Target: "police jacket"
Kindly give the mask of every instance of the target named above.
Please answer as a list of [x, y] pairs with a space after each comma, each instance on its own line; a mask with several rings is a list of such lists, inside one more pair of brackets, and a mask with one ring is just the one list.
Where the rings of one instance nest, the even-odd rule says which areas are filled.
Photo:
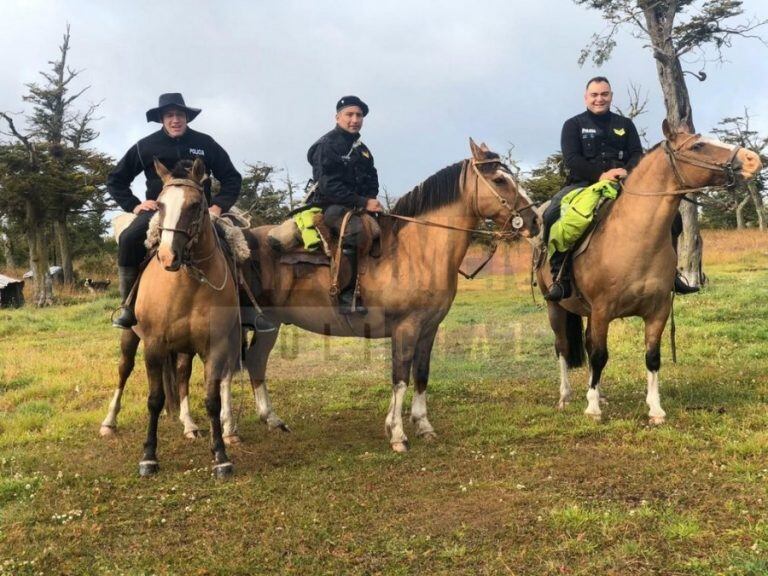
[[561, 135], [561, 148], [568, 175], [566, 185], [577, 184], [587, 185], [597, 182], [601, 174], [610, 169], [622, 167], [629, 171], [636, 166], [644, 153], [637, 130], [630, 119], [610, 112], [606, 114], [596, 115], [588, 110], [583, 113], [571, 118], [564, 123]]
[[364, 207], [368, 199], [378, 196], [378, 177], [371, 152], [359, 139], [360, 134], [351, 134], [337, 126], [324, 135], [310, 147], [307, 157], [312, 167], [314, 180], [318, 185], [310, 202], [314, 205], [325, 207], [336, 204], [348, 207]]
[[204, 161], [207, 175], [213, 174], [221, 183], [221, 191], [213, 199], [211, 203], [220, 207], [224, 213], [231, 208], [239, 197], [242, 177], [234, 167], [226, 151], [210, 136], [187, 128], [183, 135], [177, 138], [171, 137], [162, 129], [140, 140], [128, 151], [110, 174], [107, 181], [107, 189], [112, 197], [123, 210], [130, 212], [142, 202], [132, 192], [130, 187], [133, 180], [142, 171], [146, 178], [146, 200], [156, 200], [162, 189], [162, 182], [154, 169], [154, 157], [171, 170], [179, 160], [199, 158]]

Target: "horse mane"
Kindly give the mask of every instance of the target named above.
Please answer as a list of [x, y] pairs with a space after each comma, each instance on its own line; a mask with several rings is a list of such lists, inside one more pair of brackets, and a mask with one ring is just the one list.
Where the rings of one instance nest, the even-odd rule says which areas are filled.
[[393, 214], [411, 217], [415, 217], [455, 202], [460, 197], [459, 180], [465, 161], [461, 161], [440, 170], [425, 180], [399, 199], [391, 210]]
[[193, 161], [188, 159], [183, 159], [176, 162], [176, 163], [171, 171], [171, 177], [176, 178], [180, 178], [184, 179], [189, 178], [191, 170], [193, 165]]

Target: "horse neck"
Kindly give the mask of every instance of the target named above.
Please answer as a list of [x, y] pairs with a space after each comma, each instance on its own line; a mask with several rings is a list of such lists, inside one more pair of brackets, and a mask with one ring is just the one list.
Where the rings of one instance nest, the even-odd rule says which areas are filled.
[[645, 157], [635, 169], [625, 183], [623, 192], [616, 201], [612, 214], [613, 218], [624, 231], [632, 233], [639, 240], [654, 241], [660, 237], [668, 241], [670, 228], [675, 217], [681, 200], [681, 195], [672, 193], [680, 188], [664, 150], [660, 148]]
[[[470, 244], [471, 232], [464, 230], [472, 230], [477, 226], [479, 219], [473, 212], [468, 198], [463, 192], [458, 200], [450, 204], [415, 217], [419, 220], [465, 229], [459, 230], [421, 224], [409, 223], [398, 231], [397, 251], [406, 253], [410, 262], [421, 262], [436, 274], [455, 278]], [[440, 255], [436, 258], [436, 250]]]

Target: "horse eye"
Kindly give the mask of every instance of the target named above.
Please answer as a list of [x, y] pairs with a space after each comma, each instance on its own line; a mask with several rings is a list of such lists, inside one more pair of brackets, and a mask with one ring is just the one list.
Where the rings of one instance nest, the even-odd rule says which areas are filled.
[[692, 145], [691, 150], [696, 151], [698, 151], [702, 149], [705, 145], [703, 142], [697, 142]]
[[505, 183], [506, 182], [506, 178], [503, 176], [497, 176], [492, 179], [494, 183], [501, 185]]

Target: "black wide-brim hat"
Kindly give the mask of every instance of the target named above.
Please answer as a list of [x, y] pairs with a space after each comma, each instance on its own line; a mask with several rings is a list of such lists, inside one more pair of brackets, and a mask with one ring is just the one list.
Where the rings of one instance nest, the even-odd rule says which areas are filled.
[[337, 102], [336, 107], [336, 111], [338, 112], [347, 107], [352, 106], [356, 106], [360, 108], [362, 112], [364, 117], [368, 115], [369, 109], [366, 103], [362, 101], [359, 97], [352, 95], [344, 96]]
[[146, 114], [147, 122], [153, 122], [162, 123], [162, 116], [165, 110], [169, 108], [176, 108], [185, 112], [187, 117], [187, 122], [194, 120], [201, 111], [201, 109], [188, 107], [185, 103], [181, 93], [165, 93], [160, 95], [158, 102], [158, 106], [147, 111]]

